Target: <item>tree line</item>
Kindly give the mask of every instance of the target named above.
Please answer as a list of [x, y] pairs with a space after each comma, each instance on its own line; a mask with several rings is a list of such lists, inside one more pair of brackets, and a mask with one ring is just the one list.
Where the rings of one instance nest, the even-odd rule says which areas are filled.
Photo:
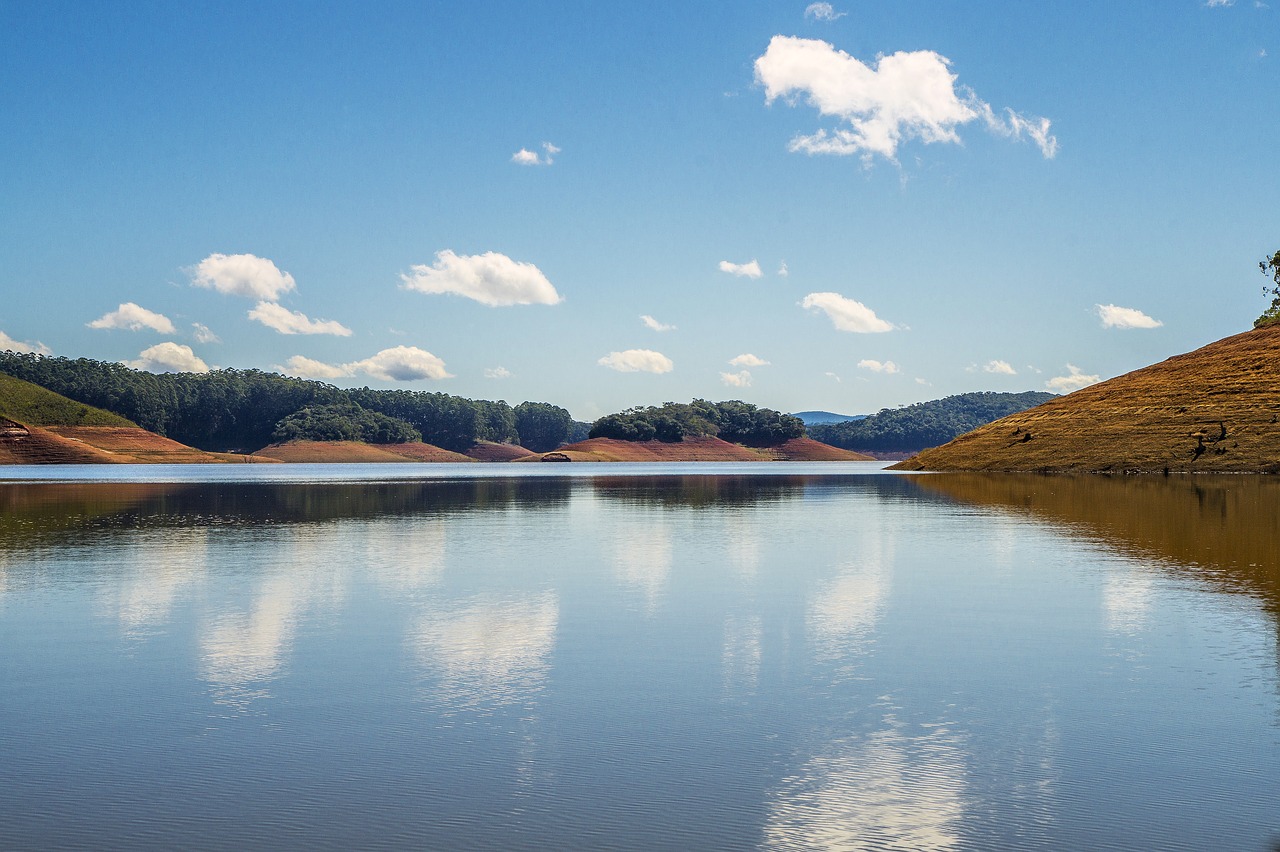
[[400, 443], [419, 440], [460, 452], [480, 441], [516, 443], [542, 453], [583, 435], [585, 424], [576, 423], [566, 409], [543, 402], [525, 402], [513, 407], [504, 401], [473, 400], [443, 393], [399, 390], [343, 389], [326, 383], [257, 370], [222, 369], [203, 373], [149, 373], [111, 362], [0, 351], [0, 371], [44, 387], [76, 401], [118, 414], [149, 430], [197, 448], [214, 451], [236, 450], [250, 452], [282, 440], [360, 440], [369, 443]]
[[726, 441], [752, 446], [772, 446], [805, 435], [805, 426], [799, 418], [737, 400], [717, 402], [695, 399], [688, 404], [668, 402], [659, 407], [636, 407], [600, 418], [592, 426], [588, 436], [632, 441], [657, 440], [672, 443], [681, 441], [688, 437], [718, 437]]
[[815, 439], [845, 449], [878, 452], [913, 452], [946, 443], [958, 436], [1000, 418], [1042, 404], [1056, 395], [1045, 392], [1030, 391], [1021, 393], [982, 392], [961, 394], [893, 409], [885, 409], [861, 420], [830, 424], [815, 424], [808, 427], [808, 434]]

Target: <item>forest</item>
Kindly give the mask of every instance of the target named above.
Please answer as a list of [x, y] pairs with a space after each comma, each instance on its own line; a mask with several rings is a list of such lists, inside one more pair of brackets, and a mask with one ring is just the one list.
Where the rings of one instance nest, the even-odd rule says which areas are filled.
[[890, 453], [913, 452], [943, 444], [966, 432], [1008, 415], [1034, 407], [1054, 398], [1054, 393], [1029, 391], [1020, 393], [981, 392], [961, 394], [893, 409], [886, 408], [864, 419], [834, 424], [815, 424], [808, 427], [808, 436], [825, 443], [850, 450]]
[[281, 440], [360, 440], [369, 443], [400, 443], [419, 440], [459, 452], [481, 441], [517, 443], [539, 453], [584, 435], [586, 424], [576, 423], [566, 409], [543, 402], [525, 402], [513, 407], [504, 401], [474, 400], [442, 393], [362, 388], [347, 390], [322, 382], [300, 379], [258, 370], [223, 369], [202, 373], [151, 373], [110, 362], [0, 352], [0, 372], [40, 385], [73, 400], [118, 414], [151, 431], [203, 450], [251, 452]]
[[630, 441], [656, 440], [677, 443], [687, 437], [717, 437], [728, 442], [754, 446], [770, 446], [805, 435], [804, 423], [798, 418], [737, 400], [714, 403], [699, 398], [687, 404], [669, 402], [659, 407], [638, 407], [600, 418], [592, 426], [589, 436]]

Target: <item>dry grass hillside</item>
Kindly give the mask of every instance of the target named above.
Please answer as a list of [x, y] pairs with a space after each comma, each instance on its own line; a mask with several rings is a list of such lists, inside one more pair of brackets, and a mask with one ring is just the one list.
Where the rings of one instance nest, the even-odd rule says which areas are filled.
[[994, 422], [893, 466], [900, 470], [964, 471], [1121, 472], [1280, 472], [1280, 327], [1280, 323], [1225, 338], [1202, 348], [1086, 388]]

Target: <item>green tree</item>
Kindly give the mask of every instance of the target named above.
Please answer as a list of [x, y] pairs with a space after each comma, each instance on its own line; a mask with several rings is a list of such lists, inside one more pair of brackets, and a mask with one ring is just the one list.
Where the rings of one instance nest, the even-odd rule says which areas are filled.
[[1272, 297], [1271, 305], [1254, 323], [1255, 328], [1274, 323], [1280, 320], [1280, 251], [1276, 251], [1270, 258], [1266, 258], [1258, 264], [1261, 272], [1272, 279], [1273, 283], [1263, 287], [1263, 295]]
[[524, 402], [514, 408], [516, 431], [520, 445], [535, 452], [548, 452], [570, 440], [574, 420], [566, 409], [546, 403]]

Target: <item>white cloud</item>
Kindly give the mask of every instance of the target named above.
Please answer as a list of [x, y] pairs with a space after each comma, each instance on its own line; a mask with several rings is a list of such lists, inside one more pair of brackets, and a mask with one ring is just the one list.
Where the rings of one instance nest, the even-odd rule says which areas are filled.
[[11, 351], [21, 354], [53, 355], [51, 350], [38, 340], [34, 343], [17, 341], [4, 332], [0, 330], [0, 351]]
[[290, 358], [284, 366], [278, 366], [274, 368], [283, 373], [301, 378], [325, 380], [349, 376], [350, 372], [342, 366], [332, 365], [296, 354]]
[[1234, 5], [1235, 0], [1206, 0], [1204, 5], [1209, 8], [1218, 8], [1229, 7]]
[[441, 379], [453, 377], [446, 370], [444, 361], [431, 353], [417, 347], [407, 346], [397, 346], [379, 352], [370, 358], [344, 365], [349, 372], [362, 372], [374, 378], [386, 381], [414, 381], [428, 379]]
[[293, 311], [272, 302], [263, 301], [259, 303], [248, 313], [248, 317], [282, 334], [326, 334], [344, 337], [351, 336], [352, 331], [336, 321], [324, 320], [311, 320], [300, 312]]
[[804, 14], [807, 19], [826, 21], [835, 21], [849, 13], [844, 12], [837, 12], [831, 3], [827, 2], [815, 2], [806, 7]]
[[837, 374], [833, 372], [828, 371], [824, 373], [824, 375], [831, 378], [838, 383], [842, 381], [841, 377]]
[[598, 364], [620, 372], [648, 372], [658, 374], [671, 372], [674, 366], [673, 362], [663, 354], [652, 350], [642, 349], [632, 349], [612, 352], [598, 360]]
[[789, 270], [787, 264], [785, 260], [780, 262], [780, 266], [776, 273], [777, 276], [785, 278], [789, 276]]
[[920, 377], [915, 378], [916, 383], [923, 386], [931, 386], [931, 383], [925, 379]]
[[770, 362], [750, 353], [744, 353], [733, 358], [728, 363], [733, 366], [748, 367], [758, 367], [770, 365]]
[[1067, 363], [1068, 375], [1055, 377], [1045, 382], [1047, 388], [1057, 393], [1068, 393], [1099, 382], [1100, 375], [1086, 375], [1075, 365]]
[[1049, 134], [1050, 121], [1005, 110], [1001, 116], [966, 87], [957, 89], [948, 59], [932, 51], [899, 52], [877, 58], [873, 68], [824, 41], [776, 35], [755, 63], [755, 79], [764, 86], [767, 104], [784, 97], [792, 104], [803, 94], [820, 115], [838, 119], [838, 127], [793, 138], [788, 149], [813, 154], [862, 155], [867, 163], [876, 153], [894, 162], [899, 144], [916, 138], [926, 144], [940, 142], [960, 143], [957, 127], [980, 118], [993, 131], [1016, 138], [1026, 135], [1036, 141], [1046, 159], [1056, 154], [1057, 140]]
[[538, 152], [522, 148], [512, 155], [511, 161], [518, 164], [529, 166], [550, 165], [554, 163], [554, 156], [560, 152], [560, 148], [548, 142], [544, 142], [541, 147], [544, 152], [541, 156]]
[[451, 378], [442, 359], [418, 347], [399, 346], [383, 350], [366, 359], [340, 365], [334, 365], [301, 356], [293, 356], [279, 370], [299, 377], [317, 379], [332, 379], [353, 376], [357, 373], [363, 373], [373, 378], [385, 381], [411, 381]]
[[196, 341], [202, 344], [217, 343], [221, 342], [220, 338], [215, 334], [205, 325], [198, 323], [192, 323], [193, 331], [193, 336]]
[[890, 331], [895, 327], [890, 323], [877, 317], [873, 310], [859, 302], [831, 292], [809, 293], [800, 304], [803, 308], [825, 312], [838, 330], [859, 333], [878, 333]]
[[873, 359], [863, 359], [856, 365], [860, 368], [880, 373], [895, 374], [899, 372], [899, 368], [894, 362], [890, 361], [881, 362]]
[[170, 334], [176, 333], [172, 322], [164, 315], [151, 311], [131, 302], [119, 304], [118, 309], [107, 313], [95, 320], [87, 323], [87, 327], [95, 329], [120, 329], [137, 331], [147, 328], [161, 333]]
[[740, 277], [745, 277], [755, 279], [759, 279], [763, 274], [758, 261], [753, 259], [752, 261], [742, 264], [738, 264], [727, 261], [720, 261], [718, 266], [720, 271]]
[[750, 372], [746, 370], [742, 370], [737, 372], [722, 372], [719, 374], [722, 382], [728, 386], [740, 388], [750, 387], [752, 382], [752, 377]]
[[982, 367], [983, 371], [992, 374], [1017, 375], [1017, 371], [1008, 362], [1001, 360], [992, 360]]
[[202, 373], [210, 371], [208, 365], [194, 353], [190, 347], [173, 342], [163, 342], [142, 351], [137, 360], [123, 362], [131, 368], [152, 372], [183, 372]]
[[193, 286], [216, 290], [221, 293], [260, 300], [276, 301], [285, 293], [296, 289], [296, 283], [291, 275], [278, 269], [271, 260], [250, 254], [225, 255], [215, 253], [206, 258], [190, 270]]
[[494, 368], [488, 368], [484, 369], [483, 374], [485, 378], [498, 380], [510, 378], [513, 374], [504, 367], [499, 366]]
[[1148, 329], [1163, 326], [1163, 322], [1156, 320], [1137, 309], [1122, 307], [1110, 304], [1104, 305], [1095, 305], [1104, 328], [1133, 329], [1137, 328]]
[[463, 296], [492, 307], [531, 304], [557, 304], [563, 300], [542, 272], [532, 263], [518, 262], [500, 253], [492, 252], [470, 256], [461, 256], [448, 249], [436, 253], [436, 259], [432, 266], [414, 264], [411, 275], [401, 275], [404, 288], [430, 294], [451, 294]]
[[659, 332], [664, 332], [676, 329], [676, 326], [662, 323], [649, 315], [641, 315], [640, 319], [645, 326], [654, 331]]

